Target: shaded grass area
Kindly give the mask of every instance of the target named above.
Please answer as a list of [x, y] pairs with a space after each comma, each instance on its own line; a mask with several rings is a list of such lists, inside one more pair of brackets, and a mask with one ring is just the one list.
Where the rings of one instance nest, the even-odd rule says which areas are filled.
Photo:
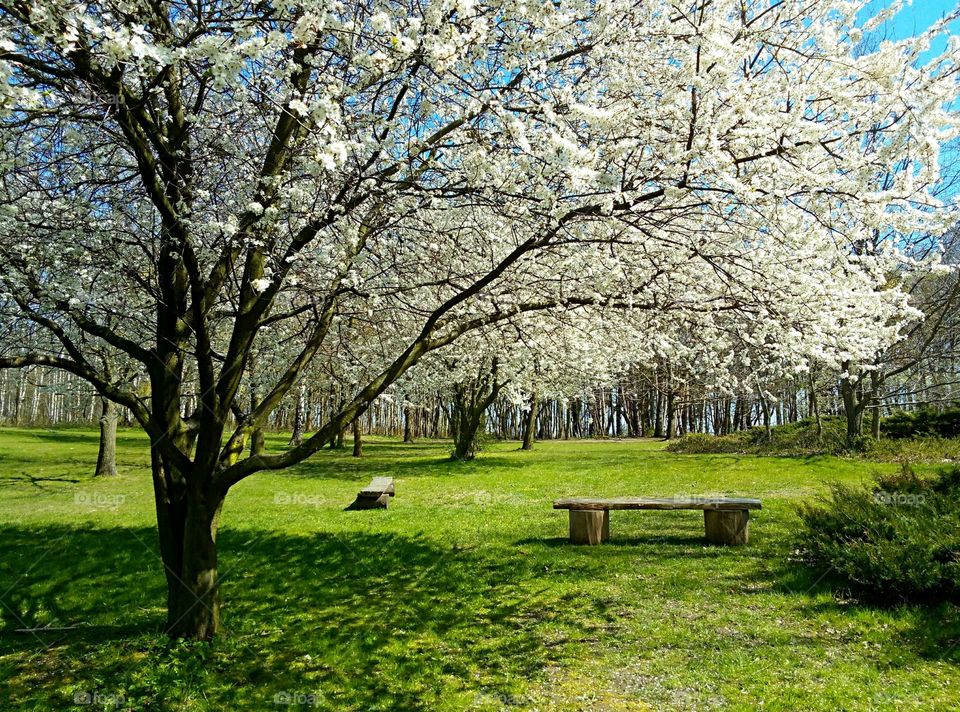
[[[301, 708], [373, 710], [551, 709], [590, 710], [749, 708], [794, 709], [951, 709], [959, 704], [960, 624], [955, 606], [882, 608], [852, 605], [789, 559], [797, 519], [793, 504], [823, 491], [827, 479], [855, 483], [897, 466], [824, 457], [790, 458], [670, 454], [655, 442], [544, 442], [528, 454], [510, 442], [492, 445], [475, 463], [451, 463], [448, 443], [401, 443], [371, 438], [360, 461], [343, 452], [324, 452], [289, 472], [260, 474], [238, 485], [227, 499], [220, 537], [224, 635], [211, 645], [169, 644], [160, 633], [164, 587], [153, 524], [146, 441], [136, 432], [121, 433], [118, 478], [93, 480], [96, 433], [2, 429], [0, 444], [0, 700], [11, 699], [10, 709], [69, 709], [85, 695], [130, 709], [211, 710]], [[566, 513], [551, 510], [550, 501], [563, 495], [735, 495], [763, 497], [765, 507], [753, 517], [751, 546], [725, 549], [703, 545], [701, 514], [694, 512], [615, 512], [609, 545], [576, 548], [566, 543]], [[397, 477], [397, 494], [387, 511], [343, 512], [364, 481], [377, 474]], [[285, 438], [271, 435], [267, 445], [279, 451]], [[63, 630], [16, 632], [48, 626]]]

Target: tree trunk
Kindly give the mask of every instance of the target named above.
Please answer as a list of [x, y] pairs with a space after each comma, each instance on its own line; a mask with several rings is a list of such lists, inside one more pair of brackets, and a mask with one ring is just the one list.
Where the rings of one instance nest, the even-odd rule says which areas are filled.
[[762, 415], [765, 432], [766, 441], [772, 441], [771, 410], [768, 399], [765, 394], [762, 388], [758, 384], [758, 397]]
[[352, 456], [358, 458], [362, 456], [363, 444], [360, 417], [354, 419], [352, 426], [353, 438], [353, 449]]
[[116, 404], [105, 398], [101, 398], [101, 416], [99, 420], [100, 430], [99, 452], [94, 476], [113, 476], [117, 474], [116, 465], [116, 436], [118, 416]]
[[846, 362], [841, 366], [849, 376], [840, 380], [840, 388], [846, 421], [846, 438], [849, 443], [854, 444], [862, 435], [862, 419], [865, 400], [859, 397], [857, 390], [859, 384], [852, 377], [850, 373], [850, 364]]
[[675, 433], [676, 428], [675, 419], [675, 395], [672, 389], [667, 393], [666, 406], [666, 430], [664, 434], [665, 439], [668, 440], [672, 439]]
[[522, 450], [532, 450], [535, 438], [535, 430], [537, 421], [538, 405], [538, 401], [535, 394], [531, 396], [530, 405], [530, 409], [526, 415], [523, 435]]
[[304, 389], [301, 387], [296, 404], [294, 416], [293, 430], [289, 445], [294, 447], [302, 445], [305, 428], [306, 412], [305, 414], [306, 400]]
[[657, 390], [655, 394], [653, 406], [654, 423], [653, 432], [653, 437], [658, 439], [663, 437], [663, 396], [660, 390]]
[[453, 433], [454, 443], [453, 458], [460, 461], [466, 461], [474, 459], [479, 449], [478, 440], [478, 434], [483, 423], [484, 412], [469, 408], [457, 418], [457, 426]]
[[258, 456], [263, 454], [265, 450], [265, 437], [262, 429], [256, 427], [251, 434], [250, 441], [250, 456]]
[[484, 425], [487, 409], [496, 399], [502, 386], [496, 382], [497, 365], [494, 361], [491, 371], [483, 377], [474, 381], [454, 386], [450, 412], [451, 432], [454, 442], [453, 458], [462, 461], [473, 460], [479, 449], [478, 435]]
[[404, 430], [403, 443], [413, 443], [412, 425], [411, 420], [411, 408], [409, 404], [404, 406], [403, 413], [403, 422]]
[[815, 389], [815, 378], [812, 372], [809, 375], [809, 407], [815, 419], [817, 436], [818, 440], [822, 441], [823, 435], [823, 426], [819, 407], [819, 403]]
[[875, 440], [879, 440], [881, 436], [881, 426], [880, 391], [883, 380], [875, 369], [871, 374], [870, 407], [871, 405], [871, 435]]
[[[165, 629], [170, 637], [209, 641], [218, 633], [220, 622], [220, 601], [217, 568], [218, 553], [216, 540], [223, 501], [223, 496], [195, 484], [187, 496], [187, 480], [164, 462], [154, 446], [151, 456], [160, 548], [167, 584], [167, 617]], [[195, 482], [209, 481], [209, 478], [196, 477]]]

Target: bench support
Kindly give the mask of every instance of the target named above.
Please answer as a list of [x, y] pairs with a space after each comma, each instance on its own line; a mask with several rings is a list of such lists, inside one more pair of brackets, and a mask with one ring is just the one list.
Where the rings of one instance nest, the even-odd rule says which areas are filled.
[[362, 494], [358, 495], [355, 501], [347, 508], [354, 510], [381, 509], [386, 509], [390, 499], [390, 495], [386, 493], [379, 496], [366, 496]]
[[370, 483], [359, 492], [354, 502], [345, 509], [350, 510], [386, 509], [390, 499], [395, 493], [395, 487], [393, 478], [389, 477], [375, 477]]
[[714, 510], [704, 509], [705, 535], [709, 542], [722, 545], [736, 545], [747, 544], [749, 539], [749, 511], [745, 509], [741, 510]]
[[609, 510], [581, 510], [569, 509], [569, 535], [571, 543], [595, 545], [609, 540]]

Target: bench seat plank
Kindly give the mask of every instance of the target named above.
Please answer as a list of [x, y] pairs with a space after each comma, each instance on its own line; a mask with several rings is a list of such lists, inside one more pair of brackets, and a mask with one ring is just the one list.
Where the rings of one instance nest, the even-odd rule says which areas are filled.
[[761, 500], [748, 498], [696, 497], [682, 498], [659, 498], [621, 497], [619, 498], [566, 498], [556, 500], [553, 504], [553, 509], [584, 510], [739, 510], [761, 509]]
[[394, 479], [390, 477], [374, 477], [370, 483], [360, 491], [359, 495], [365, 497], [378, 497], [383, 494], [388, 494], [393, 497], [395, 493]]

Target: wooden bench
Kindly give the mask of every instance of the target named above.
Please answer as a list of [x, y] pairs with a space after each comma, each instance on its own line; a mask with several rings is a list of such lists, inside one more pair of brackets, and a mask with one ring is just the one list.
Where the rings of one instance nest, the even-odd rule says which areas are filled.
[[760, 499], [695, 497], [685, 498], [569, 498], [556, 500], [553, 505], [554, 509], [569, 509], [569, 533], [571, 544], [598, 544], [609, 539], [609, 510], [703, 510], [706, 539], [713, 543], [728, 545], [747, 544], [749, 536], [749, 510], [762, 508]]
[[390, 498], [395, 496], [395, 488], [393, 478], [387, 477], [375, 477], [367, 486], [360, 490], [355, 501], [346, 509], [353, 510], [376, 509], [386, 509]]

